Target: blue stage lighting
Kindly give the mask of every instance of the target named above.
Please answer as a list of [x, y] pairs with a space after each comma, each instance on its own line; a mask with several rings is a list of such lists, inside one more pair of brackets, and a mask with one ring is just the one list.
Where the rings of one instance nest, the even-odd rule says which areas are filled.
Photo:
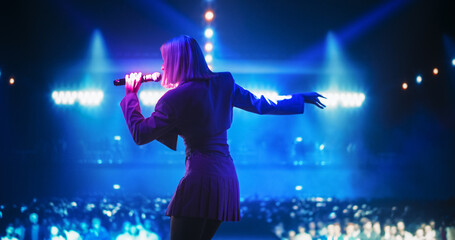
[[104, 162], [100, 159], [98, 159], [97, 162], [98, 164], [102, 164]]
[[95, 106], [100, 104], [104, 96], [103, 92], [98, 90], [94, 90], [90, 91], [53, 91], [52, 93], [52, 97], [56, 105], [73, 105], [76, 101], [77, 100], [81, 105], [88, 106]]
[[114, 136], [114, 140], [119, 141], [121, 140], [121, 136]]
[[421, 84], [423, 79], [422, 78], [421, 74], [420, 76], [419, 74], [416, 78], [416, 82], [417, 84]]
[[302, 137], [297, 137], [295, 141], [298, 142], [302, 142], [303, 138], [302, 140]]
[[112, 188], [117, 190], [121, 188], [119, 184], [115, 184], [112, 186], [114, 187]]
[[295, 188], [296, 191], [300, 191], [304, 188], [300, 185], [297, 185]]
[[209, 28], [207, 28], [204, 33], [205, 37], [208, 38], [212, 38], [213, 34], [214, 34], [213, 29]]
[[323, 92], [320, 94], [324, 96], [328, 99], [321, 99], [322, 102], [329, 108], [331, 108], [341, 106], [346, 108], [359, 107], [362, 105], [365, 99], [365, 95], [363, 93], [347, 92]]

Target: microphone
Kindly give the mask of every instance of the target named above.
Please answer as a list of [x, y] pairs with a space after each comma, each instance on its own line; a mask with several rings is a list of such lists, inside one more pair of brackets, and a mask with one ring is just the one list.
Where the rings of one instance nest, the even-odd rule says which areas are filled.
[[[142, 76], [141, 83], [148, 82], [158, 82], [160, 81], [162, 77], [160, 73], [159, 72], [155, 72], [152, 74], [145, 74]], [[114, 85], [116, 86], [120, 86], [125, 85], [125, 78], [121, 78], [123, 79], [115, 79], [113, 82]]]

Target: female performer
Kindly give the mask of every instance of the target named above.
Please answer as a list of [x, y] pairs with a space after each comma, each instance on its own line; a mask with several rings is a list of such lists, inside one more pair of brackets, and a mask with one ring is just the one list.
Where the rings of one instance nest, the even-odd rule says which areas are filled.
[[132, 73], [126, 76], [125, 90], [127, 95], [121, 100], [121, 107], [129, 130], [136, 144], [140, 145], [148, 143], [156, 139], [175, 151], [178, 134], [183, 138], [186, 146], [186, 172], [180, 181], [165, 214], [171, 217], [171, 240], [189, 239], [194, 240], [211, 239], [223, 221], [239, 221], [240, 217], [238, 181], [234, 164], [229, 152], [226, 131], [231, 127], [233, 107], [259, 114], [300, 114], [304, 112], [304, 103], [313, 104], [322, 109], [326, 106], [319, 101], [320, 94], [313, 92], [292, 95], [285, 99], [273, 102], [263, 96], [258, 97], [236, 84], [230, 72], [214, 73], [209, 69], [202, 52], [196, 40], [187, 36], [179, 36], [163, 44], [160, 49], [163, 59], [163, 75], [161, 83], [163, 87], [170, 88], [158, 101], [150, 117], [144, 118], [141, 112], [137, 94], [141, 84], [142, 73]]

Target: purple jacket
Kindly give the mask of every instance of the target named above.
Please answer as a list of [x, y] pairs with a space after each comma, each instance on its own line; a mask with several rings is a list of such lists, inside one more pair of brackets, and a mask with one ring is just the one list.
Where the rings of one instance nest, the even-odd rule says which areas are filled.
[[293, 114], [299, 114], [304, 112], [304, 98], [299, 94], [294, 94], [285, 99], [273, 101], [262, 96], [260, 98], [236, 84], [231, 73], [216, 73], [213, 78], [206, 80], [194, 80], [181, 83], [177, 88], [167, 91], [156, 104], [155, 110], [149, 118], [144, 118], [141, 112], [137, 95], [133, 93], [127, 94], [120, 103], [129, 130], [136, 144], [143, 145], [156, 139], [171, 149], [176, 150], [178, 134], [184, 139], [188, 154], [192, 149], [205, 150], [227, 151], [226, 130], [230, 128], [232, 120], [233, 107], [237, 107], [247, 111], [259, 114], [272, 114], [276, 115]]

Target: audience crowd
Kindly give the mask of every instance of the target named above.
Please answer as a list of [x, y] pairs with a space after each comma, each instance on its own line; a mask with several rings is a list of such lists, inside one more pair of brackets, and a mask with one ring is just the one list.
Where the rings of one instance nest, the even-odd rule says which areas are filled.
[[[241, 211], [242, 219], [240, 223], [224, 226], [240, 235], [268, 236], [267, 239], [273, 238], [284, 240], [455, 240], [455, 207], [453, 200], [420, 202], [416, 201], [380, 200], [371, 201], [361, 200], [340, 200], [329, 198], [282, 198], [253, 198], [241, 199]], [[0, 205], [1, 240], [146, 240], [169, 239], [169, 217], [163, 216], [170, 198], [136, 196], [132, 197], [110, 197], [90, 196], [78, 199], [55, 198], [51, 199], [34, 199], [28, 203], [6, 204]]]

